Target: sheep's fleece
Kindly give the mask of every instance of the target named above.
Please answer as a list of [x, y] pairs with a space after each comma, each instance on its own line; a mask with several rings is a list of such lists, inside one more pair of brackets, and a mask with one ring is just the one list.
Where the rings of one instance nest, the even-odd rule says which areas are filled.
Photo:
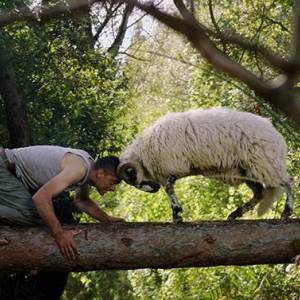
[[[274, 192], [278, 193], [279, 187], [289, 182], [289, 178], [286, 169], [287, 146], [281, 134], [274, 128], [269, 120], [250, 113], [221, 108], [214, 108], [210, 109], [199, 109], [176, 113], [170, 113], [157, 120], [154, 124], [149, 127], [127, 147], [120, 157], [121, 165], [127, 162], [133, 163], [137, 168], [137, 183], [141, 182], [145, 176], [165, 187], [169, 175], [174, 175], [177, 179], [183, 177], [196, 174], [200, 174], [218, 179], [233, 185], [248, 181], [258, 182], [266, 188], [275, 188]], [[274, 201], [275, 195], [271, 197]]]

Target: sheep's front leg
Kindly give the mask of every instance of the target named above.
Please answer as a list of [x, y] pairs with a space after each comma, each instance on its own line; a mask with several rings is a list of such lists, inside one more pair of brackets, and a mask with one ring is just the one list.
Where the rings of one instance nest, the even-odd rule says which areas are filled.
[[180, 205], [177, 200], [174, 190], [174, 184], [176, 180], [176, 177], [172, 175], [168, 178], [165, 189], [167, 194], [168, 194], [170, 200], [171, 206], [173, 213], [173, 221], [174, 223], [178, 223], [182, 222], [182, 209]]
[[286, 183], [285, 186], [287, 194], [287, 197], [283, 213], [282, 212], [281, 218], [286, 220], [290, 217], [293, 212], [293, 189], [291, 183]]

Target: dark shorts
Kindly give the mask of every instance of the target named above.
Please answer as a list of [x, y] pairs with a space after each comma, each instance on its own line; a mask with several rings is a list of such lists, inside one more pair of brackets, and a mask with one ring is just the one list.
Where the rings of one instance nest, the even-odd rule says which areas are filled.
[[22, 183], [13, 175], [7, 170], [3, 161], [0, 156], [0, 223], [3, 224], [28, 225], [39, 225], [43, 224], [42, 220], [39, 215], [36, 209], [33, 201], [32, 196]]
[[[27, 226], [42, 225], [44, 224], [34, 204], [31, 194], [19, 180], [11, 173], [7, 170], [1, 156], [0, 159], [0, 224], [13, 225], [23, 225]], [[54, 207], [57, 218], [62, 222], [70, 224], [75, 222], [72, 216], [74, 209], [72, 202], [66, 194], [63, 194], [54, 201]]]

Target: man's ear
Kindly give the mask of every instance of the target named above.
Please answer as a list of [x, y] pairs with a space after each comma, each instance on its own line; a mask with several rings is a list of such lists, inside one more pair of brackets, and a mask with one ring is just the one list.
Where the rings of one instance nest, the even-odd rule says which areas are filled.
[[105, 175], [105, 171], [102, 169], [98, 169], [96, 173], [96, 178], [98, 178], [98, 179], [103, 177]]

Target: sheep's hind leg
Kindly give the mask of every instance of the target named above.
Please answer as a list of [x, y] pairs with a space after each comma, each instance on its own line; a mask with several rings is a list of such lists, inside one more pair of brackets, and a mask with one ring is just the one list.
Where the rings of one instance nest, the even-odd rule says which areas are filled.
[[287, 196], [285, 205], [284, 210], [281, 216], [281, 218], [286, 220], [290, 217], [293, 212], [293, 201], [294, 203], [293, 196], [293, 189], [291, 183], [285, 183], [284, 186], [286, 190]]
[[261, 184], [254, 182], [250, 182], [250, 181], [246, 184], [252, 189], [253, 193], [253, 196], [250, 201], [238, 208], [234, 211], [228, 216], [228, 220], [233, 220], [239, 217], [240, 217], [246, 212], [252, 209], [257, 204], [262, 200], [263, 196], [263, 187]]
[[182, 209], [180, 205], [177, 200], [174, 190], [174, 184], [176, 180], [176, 177], [174, 176], [170, 176], [167, 181], [165, 189], [167, 194], [168, 194], [170, 200], [171, 206], [173, 213], [173, 221], [174, 223], [178, 223], [182, 222]]

